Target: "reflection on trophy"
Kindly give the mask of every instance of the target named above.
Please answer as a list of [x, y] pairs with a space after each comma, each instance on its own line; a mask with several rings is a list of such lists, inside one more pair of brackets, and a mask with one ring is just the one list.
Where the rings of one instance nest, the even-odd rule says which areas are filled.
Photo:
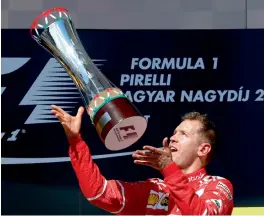
[[147, 125], [147, 121], [139, 112], [136, 107], [132, 104], [124, 93], [107, 79], [101, 71], [95, 66], [85, 50], [79, 38], [68, 11], [64, 8], [53, 8], [44, 12], [37, 17], [32, 24], [30, 29], [31, 35], [37, 42], [54, 56], [70, 76], [78, 88], [87, 112], [99, 136], [109, 150], [120, 150], [130, 146], [140, 139], [146, 130]]

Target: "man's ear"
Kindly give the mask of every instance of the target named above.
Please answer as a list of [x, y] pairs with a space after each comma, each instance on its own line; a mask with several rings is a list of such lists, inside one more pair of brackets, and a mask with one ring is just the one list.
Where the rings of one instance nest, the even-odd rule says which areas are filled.
[[211, 150], [211, 144], [209, 143], [203, 143], [199, 145], [198, 150], [198, 155], [199, 157], [203, 157], [207, 155], [208, 155]]

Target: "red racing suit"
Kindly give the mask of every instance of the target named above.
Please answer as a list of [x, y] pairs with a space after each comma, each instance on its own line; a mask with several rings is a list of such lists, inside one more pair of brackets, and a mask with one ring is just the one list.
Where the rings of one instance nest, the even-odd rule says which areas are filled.
[[78, 138], [68, 139], [70, 144], [69, 151], [71, 162], [79, 182], [79, 185], [83, 194], [90, 203], [110, 213], [121, 215], [176, 215], [185, 215], [189, 214], [196, 215], [231, 215], [233, 208], [233, 188], [231, 183], [225, 178], [207, 175], [204, 168], [187, 175], [183, 174], [176, 164], [172, 163], [160, 172], [164, 175], [164, 180], [156, 178], [134, 183], [115, 180], [107, 180], [102, 176], [98, 167], [93, 161], [88, 147], [79, 134]]

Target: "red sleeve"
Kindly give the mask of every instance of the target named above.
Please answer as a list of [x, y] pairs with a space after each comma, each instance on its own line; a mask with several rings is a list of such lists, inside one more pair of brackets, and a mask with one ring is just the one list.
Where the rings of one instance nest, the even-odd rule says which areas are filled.
[[89, 148], [79, 135], [77, 138], [72, 139], [68, 139], [70, 145], [69, 150], [69, 154], [73, 168], [76, 174], [82, 192], [89, 202], [98, 207], [108, 212], [116, 214], [140, 214], [144, 210], [147, 203], [147, 199], [150, 186], [151, 183], [148, 181], [139, 182], [135, 183], [131, 183], [115, 180], [106, 180], [104, 176], [100, 172], [99, 168], [93, 161], [90, 152]]
[[200, 191], [200, 195], [196, 194], [196, 192], [188, 183], [188, 179], [182, 172], [175, 163], [171, 163], [170, 165], [165, 168], [162, 172], [164, 179], [165, 184], [167, 185], [170, 191], [170, 195], [174, 200], [176, 204], [183, 214], [193, 214], [200, 215], [198, 214], [209, 215], [231, 215], [233, 208], [233, 189], [231, 183], [227, 180], [223, 178], [215, 179], [215, 181], [211, 181], [206, 187], [204, 191]]

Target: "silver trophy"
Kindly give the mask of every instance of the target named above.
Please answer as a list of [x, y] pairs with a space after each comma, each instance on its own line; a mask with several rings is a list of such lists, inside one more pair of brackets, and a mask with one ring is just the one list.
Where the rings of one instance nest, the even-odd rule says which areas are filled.
[[87, 112], [90, 117], [92, 124], [94, 125], [99, 136], [107, 148], [114, 151], [123, 149], [129, 147], [140, 139], [144, 133], [147, 127], [147, 121], [140, 113], [123, 92], [107, 79], [103, 73], [96, 67], [91, 59], [86, 52], [80, 40], [76, 30], [73, 24], [69, 12], [64, 8], [51, 8], [38, 16], [32, 23], [30, 31], [32, 37], [44, 48], [53, 55], [67, 72], [72, 79], [79, 91]]

